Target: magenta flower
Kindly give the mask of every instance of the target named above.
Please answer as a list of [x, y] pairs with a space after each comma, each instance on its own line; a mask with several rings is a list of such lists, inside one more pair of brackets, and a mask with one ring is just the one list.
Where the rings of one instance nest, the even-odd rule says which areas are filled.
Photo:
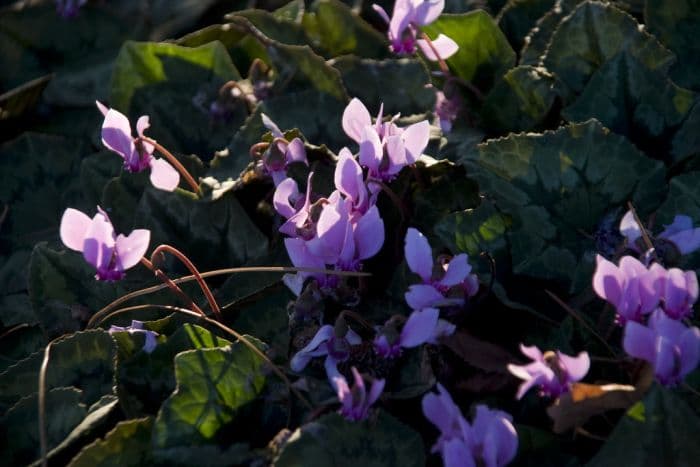
[[157, 345], [157, 339], [158, 333], [153, 331], [144, 329], [143, 321], [132, 320], [131, 325], [124, 327], [112, 325], [108, 331], [110, 334], [116, 332], [127, 332], [130, 334], [143, 334], [145, 338], [143, 349], [146, 353], [151, 353]]
[[456, 329], [454, 325], [446, 321], [439, 318], [439, 310], [432, 308], [413, 311], [404, 325], [398, 337], [396, 332], [393, 328], [391, 320], [385, 326], [384, 331], [378, 334], [373, 342], [376, 353], [385, 358], [394, 358], [400, 355], [403, 349], [416, 347], [425, 343], [436, 343], [437, 339], [441, 337], [451, 335]]
[[[359, 163], [368, 169], [368, 180], [392, 181], [404, 166], [413, 164], [417, 161], [429, 142], [430, 132], [429, 123], [425, 120], [411, 125], [405, 128], [400, 128], [392, 122], [395, 118], [388, 122], [382, 122], [382, 113], [381, 109], [374, 125], [367, 109], [358, 98], [353, 98], [344, 111], [342, 119], [342, 126], [347, 135], [360, 145], [359, 158]], [[377, 187], [370, 185], [371, 190]]]
[[[140, 172], [148, 168], [151, 170], [150, 181], [156, 188], [167, 191], [173, 191], [179, 184], [180, 176], [176, 169], [166, 161], [153, 156], [154, 148], [152, 144], [140, 139], [134, 139], [129, 121], [126, 116], [114, 109], [109, 109], [98, 101], [95, 102], [105, 118], [102, 127], [102, 142], [107, 148], [121, 156], [124, 161], [124, 169], [130, 172]], [[150, 125], [148, 116], [142, 116], [138, 119], [136, 127], [139, 137], [144, 137], [143, 133]]]
[[650, 316], [648, 327], [636, 322], [628, 322], [625, 327], [623, 342], [624, 349], [631, 356], [649, 362], [653, 367], [656, 378], [663, 385], [673, 386], [681, 382], [686, 375], [696, 368], [700, 360], [700, 330], [696, 327], [687, 327], [680, 322], [669, 317], [659, 309]]
[[413, 54], [418, 46], [426, 58], [433, 61], [447, 58], [456, 53], [459, 47], [453, 40], [442, 34], [432, 41], [432, 47], [426, 40], [417, 38], [420, 27], [434, 22], [440, 15], [444, 8], [444, 0], [396, 0], [391, 19], [381, 6], [374, 4], [373, 8], [388, 25], [388, 37], [390, 41], [390, 49], [397, 54]]
[[451, 132], [453, 123], [457, 118], [460, 111], [463, 105], [462, 101], [459, 95], [457, 94], [449, 98], [446, 97], [443, 91], [436, 91], [436, 101], [434, 110], [435, 120], [434, 124], [439, 125], [443, 133], [446, 134]]
[[[682, 255], [688, 254], [700, 248], [700, 228], [693, 228], [693, 223], [690, 217], [683, 215], [676, 215], [672, 223], [664, 226], [666, 228], [656, 237], [669, 241], [675, 245], [675, 246]], [[641, 229], [634, 217], [632, 211], [627, 211], [620, 223], [620, 233], [627, 238], [627, 246], [637, 252], [641, 252], [638, 243], [642, 236]]]
[[112, 225], [106, 213], [98, 206], [98, 211], [92, 219], [80, 211], [70, 208], [65, 211], [62, 217], [60, 227], [60, 236], [63, 243], [70, 249], [81, 252], [86, 261], [97, 269], [96, 279], [109, 281], [120, 280], [124, 275], [124, 271], [132, 267], [138, 263], [146, 252], [150, 239], [150, 231], [145, 229], [137, 229], [127, 236], [120, 234], [116, 236]]
[[361, 375], [355, 367], [351, 367], [355, 383], [352, 389], [350, 389], [346, 379], [341, 375], [334, 376], [331, 384], [336, 389], [338, 398], [341, 403], [340, 413], [347, 419], [351, 421], [358, 421], [366, 419], [369, 413], [369, 409], [379, 397], [385, 385], [385, 379], [375, 379], [372, 383], [369, 393], [367, 393], [364, 381]]
[[311, 360], [311, 358], [325, 356], [324, 366], [329, 379], [332, 383], [335, 377], [340, 375], [337, 369], [337, 363], [347, 360], [350, 354], [350, 346], [359, 345], [362, 341], [361, 337], [348, 327], [344, 335], [336, 335], [336, 329], [330, 325], [324, 325], [318, 330], [316, 334], [308, 344], [294, 355], [290, 362], [290, 366], [293, 371], [298, 372], [302, 371]]
[[447, 304], [464, 304], [464, 298], [474, 296], [478, 290], [478, 281], [475, 275], [471, 273], [471, 267], [468, 262], [468, 255], [464, 254], [455, 255], [449, 262], [438, 265], [438, 276], [434, 276], [434, 263], [431, 249], [426, 237], [415, 228], [408, 228], [405, 240], [405, 256], [409, 269], [420, 276], [424, 283], [411, 285], [405, 295], [405, 299], [411, 308], [415, 310]]
[[498, 467], [507, 465], [517, 454], [518, 438], [510, 415], [502, 411], [491, 409], [484, 405], [477, 405], [473, 424], [469, 424], [461, 414], [459, 409], [443, 386], [438, 383], [438, 394], [429, 393], [424, 396], [422, 403], [423, 413], [440, 431], [440, 436], [431, 451], [441, 453], [445, 467]]
[[625, 256], [621, 259], [619, 267], [597, 254], [597, 266], [593, 278], [593, 287], [597, 295], [615, 306], [618, 314], [618, 322], [623, 325], [628, 321], [641, 321], [643, 316], [653, 311], [658, 305], [661, 297], [659, 284], [666, 272], [660, 265], [653, 265], [649, 269], [632, 256]]
[[548, 351], [543, 354], [536, 346], [529, 347], [521, 344], [520, 348], [523, 354], [530, 358], [533, 362], [526, 365], [519, 365], [509, 364], [507, 368], [515, 376], [525, 381], [519, 387], [516, 398], [521, 399], [526, 392], [534, 386], [539, 386], [541, 396], [551, 397], [555, 398], [568, 391], [571, 383], [581, 380], [588, 372], [590, 365], [590, 359], [587, 352], [581, 352], [575, 357], [558, 352]]
[[300, 138], [294, 138], [290, 143], [286, 140], [283, 133], [273, 121], [268, 116], [263, 113], [261, 116], [264, 125], [271, 133], [274, 139], [270, 146], [265, 152], [262, 157], [265, 170], [272, 177], [274, 185], [277, 186], [287, 177], [286, 170], [287, 166], [294, 162], [300, 162], [308, 165], [304, 144]]

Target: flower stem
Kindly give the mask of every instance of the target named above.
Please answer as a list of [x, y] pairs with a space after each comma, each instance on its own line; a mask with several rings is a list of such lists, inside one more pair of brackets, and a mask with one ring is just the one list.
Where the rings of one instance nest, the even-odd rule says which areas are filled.
[[[201, 278], [240, 273], [259, 272], [293, 273], [300, 272], [306, 272], [341, 276], [362, 277], [372, 276], [369, 272], [339, 271], [314, 268], [305, 268], [270, 266], [272, 267], [262, 266], [260, 267], [250, 267], [228, 268], [204, 272], [200, 274]], [[178, 293], [172, 286], [179, 288], [177, 284], [188, 282], [196, 279], [195, 275], [186, 276], [172, 280], [163, 274], [164, 278], [158, 277], [165, 283], [134, 291], [124, 295], [118, 298], [95, 313], [88, 322], [87, 327], [91, 327], [100, 317], [116, 307], [134, 298], [159, 291], [167, 287], [176, 292], [177, 295], [189, 304], [192, 302], [181, 290]], [[153, 270], [149, 260], [147, 267]]]
[[48, 463], [47, 459], [48, 449], [48, 443], [47, 438], [45, 413], [46, 407], [46, 376], [49, 360], [51, 341], [44, 350], [44, 357], [40, 368], [38, 386], [38, 415], [41, 461], [42, 467], [47, 467]]
[[202, 277], [199, 271], [189, 259], [188, 257], [175, 248], [169, 245], [160, 245], [151, 253], [151, 262], [160, 252], [166, 252], [171, 254], [179, 259], [183, 263], [196, 279], [209, 304], [217, 319], [221, 320], [222, 318], [220, 308], [210, 289]]
[[[155, 274], [155, 276], [163, 282], [167, 288], [168, 287], [184, 302], [193, 310], [201, 315], [205, 315], [199, 306], [188, 296], [183, 292], [181, 288], [160, 269], [153, 265], [153, 263], [144, 257], [145, 258], [141, 258], [141, 263]], [[89, 328], [91, 324], [100, 312], [99, 312], [91, 318], [87, 325]]]
[[651, 241], [645, 226], [644, 225], [638, 215], [635, 208], [631, 202], [628, 202], [628, 207], [640, 229], [641, 234], [644, 242], [648, 250], [653, 250], [654, 248], [653, 244]]
[[430, 48], [437, 58], [440, 69], [445, 76], [450, 75], [449, 68], [444, 59], [440, 55], [429, 36], [424, 32], [421, 31], [421, 38], [426, 41]]
[[157, 151], [165, 157], [168, 161], [183, 177], [190, 186], [195, 194], [202, 195], [198, 184], [184, 166], [179, 161], [176, 157], [161, 145], [154, 140], [145, 136], [142, 136], [136, 139], [142, 140], [154, 146]]

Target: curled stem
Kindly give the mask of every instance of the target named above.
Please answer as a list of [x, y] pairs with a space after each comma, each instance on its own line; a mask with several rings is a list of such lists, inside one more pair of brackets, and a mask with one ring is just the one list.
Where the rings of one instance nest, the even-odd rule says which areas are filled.
[[51, 344], [51, 341], [44, 350], [44, 357], [40, 368], [38, 386], [38, 416], [41, 459], [42, 467], [47, 467], [48, 443], [47, 438], [45, 414], [46, 408], [46, 376], [49, 360]]
[[243, 335], [231, 328], [216, 320], [210, 318], [205, 315], [196, 313], [189, 310], [178, 307], [169, 306], [139, 305], [138, 306], [128, 307], [113, 311], [95, 324], [100, 324], [101, 322], [119, 314], [149, 307], [153, 307], [178, 312], [202, 320], [208, 324], [216, 327], [228, 334], [234, 337], [253, 352], [257, 356], [263, 360], [272, 370], [286, 385], [291, 392], [309, 409], [314, 408], [297, 389], [293, 387], [289, 379], [280, 368], [269, 359], [269, 357]]
[[[193, 310], [199, 314], [204, 316], [204, 313], [201, 309], [188, 295], [183, 292], [181, 288], [160, 269], [153, 265], [153, 263], [144, 257], [145, 258], [141, 258], [141, 263], [155, 274], [156, 277], [161, 280], [165, 285], [161, 287], [168, 287], [184, 302]], [[91, 328], [91, 324], [96, 318], [105, 308], [104, 308], [92, 317], [86, 326]]]
[[[162, 277], [156, 273], [157, 277], [165, 283], [149, 287], [131, 292], [120, 297], [115, 300], [101, 309], [93, 315], [87, 324], [88, 328], [94, 326], [94, 323], [111, 310], [125, 302], [137, 297], [154, 293], [168, 287], [172, 290], [189, 305], [193, 304], [192, 300], [183, 293], [176, 284], [188, 282], [196, 279], [195, 275], [186, 276], [176, 279], [170, 279], [161, 272]], [[349, 271], [339, 271], [314, 268], [279, 267], [275, 266], [267, 267], [249, 267], [229, 268], [203, 272], [199, 277], [206, 278], [220, 275], [237, 274], [235, 273], [264, 272], [289, 273], [304, 272], [353, 277], [366, 277], [372, 275], [368, 273]], [[151, 265], [150, 261], [146, 260], [148, 264], [143, 264], [151, 270], [158, 269]]]
[[188, 257], [175, 248], [169, 245], [160, 245], [151, 253], [151, 262], [159, 254], [162, 252], [166, 252], [171, 254], [180, 260], [194, 276], [206, 298], [212, 310], [220, 321], [222, 318], [220, 308], [211, 291], [198, 270]]
[[258, 158], [261, 157], [261, 153], [265, 151], [269, 146], [270, 144], [266, 142], [260, 142], [251, 146], [251, 147], [249, 151], [250, 156], [254, 158]]
[[179, 161], [176, 157], [165, 148], [154, 140], [145, 136], [141, 136], [136, 140], [141, 140], [153, 145], [158, 152], [165, 157], [168, 161], [183, 177], [190, 186], [196, 195], [202, 195], [198, 184], [184, 166]]

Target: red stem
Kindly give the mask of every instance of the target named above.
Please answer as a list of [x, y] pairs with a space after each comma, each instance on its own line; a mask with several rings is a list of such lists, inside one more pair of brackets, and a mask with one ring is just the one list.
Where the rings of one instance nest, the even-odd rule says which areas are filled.
[[200, 189], [198, 184], [192, 176], [176, 157], [161, 145], [154, 140], [145, 136], [141, 136], [136, 140], [142, 140], [154, 146], [157, 151], [166, 158], [171, 165], [179, 172], [190, 186], [195, 194], [199, 195], [201, 194]]
[[160, 269], [153, 265], [153, 263], [144, 257], [141, 259], [141, 263], [155, 274], [155, 276], [159, 279], [166, 285], [184, 302], [194, 311], [200, 315], [205, 316], [205, 314], [201, 309], [190, 297], [186, 295], [178, 285], [174, 282]]

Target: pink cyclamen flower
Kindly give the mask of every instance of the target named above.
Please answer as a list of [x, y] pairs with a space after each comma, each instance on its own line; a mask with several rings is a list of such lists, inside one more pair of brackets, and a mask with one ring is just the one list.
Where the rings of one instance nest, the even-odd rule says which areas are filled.
[[[659, 274], [658, 288], [661, 292], [662, 306], [663, 311], [671, 318], [678, 320], [688, 317], [692, 314], [694, 303], [698, 300], [699, 290], [697, 276], [695, 271], [686, 271], [676, 268], [672, 268], [668, 270], [663, 270], [663, 274]], [[652, 268], [664, 269], [657, 265], [653, 265]]]
[[330, 325], [324, 325], [318, 330], [316, 334], [308, 344], [294, 355], [290, 362], [290, 366], [293, 371], [298, 372], [302, 371], [311, 360], [311, 358], [325, 356], [324, 366], [329, 380], [333, 383], [333, 378], [339, 375], [337, 368], [337, 363], [347, 360], [350, 354], [350, 346], [359, 345], [362, 341], [361, 337], [350, 328], [346, 328], [347, 330], [345, 334], [340, 336], [336, 335], [336, 329]]
[[550, 351], [543, 353], [535, 346], [529, 347], [521, 344], [520, 348], [523, 354], [530, 358], [533, 362], [526, 365], [519, 365], [509, 364], [507, 368], [515, 376], [525, 381], [519, 387], [516, 398], [521, 399], [528, 390], [535, 386], [540, 387], [540, 395], [555, 398], [568, 391], [571, 383], [581, 380], [588, 372], [590, 365], [590, 359], [587, 352], [581, 352], [575, 357], [564, 354], [558, 351]]
[[400, 55], [405, 54], [413, 54], [418, 46], [425, 57], [429, 60], [435, 61], [441, 59], [446, 59], [456, 53], [459, 47], [451, 38], [441, 34], [429, 44], [426, 40], [417, 38], [420, 28], [433, 22], [439, 17], [444, 8], [444, 0], [396, 0], [391, 19], [381, 6], [374, 4], [373, 8], [389, 26], [387, 34], [390, 41], [390, 47], [393, 52]]
[[399, 356], [404, 348], [412, 348], [427, 343], [436, 343], [438, 338], [451, 335], [455, 331], [456, 327], [452, 324], [439, 318], [439, 310], [432, 308], [426, 308], [426, 309], [413, 311], [407, 320], [398, 336], [393, 332], [382, 332], [377, 335], [373, 342], [376, 353], [385, 358], [393, 358]]
[[[150, 181], [156, 188], [167, 191], [172, 191], [179, 185], [180, 175], [171, 164], [164, 160], [153, 156], [154, 149], [153, 145], [142, 139], [135, 139], [132, 135], [132, 130], [128, 118], [117, 110], [108, 108], [98, 101], [96, 101], [97, 106], [104, 116], [101, 135], [103, 144], [112, 151], [120, 155], [124, 161], [124, 169], [130, 172], [140, 172], [150, 167]], [[139, 138], [144, 137], [143, 133], [150, 125], [148, 116], [141, 116], [138, 120], [136, 125]]]
[[[375, 123], [372, 125], [372, 119], [365, 105], [358, 98], [353, 98], [344, 111], [342, 118], [342, 125], [345, 132], [348, 136], [360, 145], [359, 156], [359, 163], [368, 169], [368, 180], [390, 181], [394, 179], [403, 167], [413, 164], [417, 161], [428, 144], [430, 135], [430, 127], [427, 119], [404, 128], [399, 127], [393, 122], [398, 116], [387, 122], [382, 122], [382, 115], [383, 107], [381, 107]], [[377, 186], [370, 183], [370, 190], [377, 190]]]
[[443, 91], [436, 91], [436, 101], [434, 110], [435, 120], [434, 124], [439, 125], [443, 133], [447, 134], [451, 132], [453, 123], [457, 118], [460, 111], [463, 105], [461, 97], [457, 93], [449, 98], [446, 97]]
[[420, 309], [452, 303], [464, 304], [464, 297], [474, 296], [478, 290], [478, 281], [475, 275], [471, 273], [471, 267], [468, 262], [468, 255], [460, 254], [453, 257], [449, 262], [439, 265], [438, 269], [439, 275], [434, 277], [434, 263], [431, 248], [425, 236], [415, 228], [408, 228], [405, 240], [405, 256], [409, 269], [421, 277], [423, 283], [411, 285], [405, 295], [405, 299], [412, 309]]
[[700, 330], [696, 327], [687, 327], [680, 322], [669, 317], [659, 309], [650, 316], [648, 327], [636, 322], [628, 322], [625, 327], [623, 342], [624, 349], [630, 356], [647, 361], [653, 366], [656, 378], [661, 384], [672, 386], [681, 382], [686, 375], [696, 368], [700, 360]]
[[[678, 250], [683, 255], [688, 254], [700, 248], [700, 228], [694, 228], [692, 220], [690, 217], [683, 215], [676, 215], [671, 224], [664, 226], [664, 229], [657, 237], [671, 242]], [[619, 228], [622, 235], [626, 237], [628, 247], [637, 252], [641, 252], [638, 244], [642, 234], [641, 228], [634, 217], [633, 211], [628, 211], [621, 220]]]
[[263, 165], [272, 178], [275, 186], [278, 186], [281, 182], [287, 178], [286, 169], [288, 165], [294, 162], [299, 162], [308, 165], [308, 162], [303, 142], [299, 137], [295, 138], [290, 141], [286, 140], [283, 133], [279, 128], [264, 112], [261, 116], [263, 124], [271, 133], [274, 139], [270, 146], [263, 155]]
[[363, 378], [356, 368], [352, 366], [352, 370], [355, 385], [351, 389], [348, 384], [346, 379], [340, 374], [332, 378], [332, 385], [336, 390], [338, 398], [341, 403], [340, 413], [347, 419], [351, 421], [358, 421], [366, 419], [369, 413], [369, 409], [379, 397], [385, 385], [385, 379], [375, 379], [372, 383], [369, 392], [367, 392]]
[[596, 258], [597, 266], [593, 278], [593, 288], [597, 295], [615, 306], [618, 316], [618, 321], [622, 326], [628, 321], [641, 321], [643, 316], [653, 311], [658, 305], [661, 297], [659, 283], [666, 273], [662, 266], [655, 264], [648, 268], [634, 257], [625, 255], [621, 260], [618, 267], [598, 254]]
[[98, 207], [98, 211], [92, 219], [82, 212], [69, 207], [62, 216], [60, 227], [60, 237], [65, 246], [73, 250], [81, 252], [86, 261], [97, 269], [96, 279], [109, 281], [120, 280], [124, 275], [124, 271], [136, 265], [146, 252], [150, 241], [150, 231], [145, 229], [137, 229], [127, 236], [121, 234], [115, 235], [114, 229], [106, 213]]
[[145, 338], [143, 349], [145, 352], [150, 354], [157, 346], [157, 339], [158, 333], [150, 330], [144, 329], [144, 324], [142, 321], [132, 320], [131, 325], [124, 327], [113, 325], [108, 329], [108, 333], [121, 332], [127, 332], [130, 334], [143, 334]]
[[477, 405], [474, 419], [472, 425], [465, 420], [458, 407], [444, 387], [438, 383], [438, 394], [430, 393], [426, 394], [422, 401], [423, 414], [440, 430], [440, 436], [431, 451], [441, 453], [445, 467], [499, 467], [507, 465], [517, 454], [518, 438], [510, 415], [502, 411], [491, 409], [484, 405]]

